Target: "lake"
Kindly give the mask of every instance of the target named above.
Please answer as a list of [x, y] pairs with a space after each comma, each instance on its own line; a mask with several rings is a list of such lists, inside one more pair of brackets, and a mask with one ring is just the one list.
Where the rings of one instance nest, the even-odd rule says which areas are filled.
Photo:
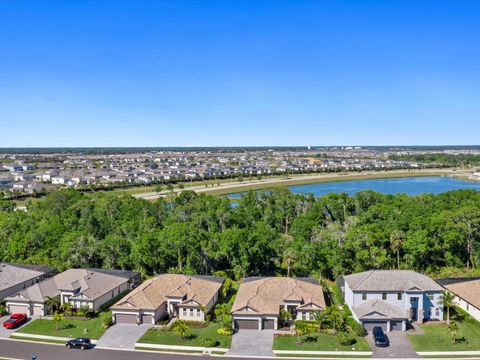
[[[416, 177], [398, 178], [382, 179], [360, 180], [328, 182], [302, 185], [289, 186], [290, 190], [295, 193], [313, 193], [316, 197], [330, 193], [339, 193], [343, 192], [352, 195], [363, 190], [372, 190], [386, 194], [405, 193], [411, 195], [415, 195], [425, 193], [431, 193], [436, 194], [452, 190], [471, 188], [480, 191], [480, 183], [461, 180], [451, 177], [445, 176], [443, 177]], [[235, 194], [230, 194], [229, 197], [236, 198], [242, 197], [240, 193]]]

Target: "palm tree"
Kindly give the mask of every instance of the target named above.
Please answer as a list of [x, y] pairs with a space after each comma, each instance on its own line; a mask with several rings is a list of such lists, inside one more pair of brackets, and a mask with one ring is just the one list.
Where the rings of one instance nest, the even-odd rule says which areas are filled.
[[187, 323], [183, 320], [177, 320], [172, 326], [172, 330], [181, 337], [182, 341], [183, 340], [190, 329]]
[[46, 306], [50, 313], [55, 313], [53, 312], [57, 311], [60, 306], [60, 301], [58, 297], [47, 297]]
[[318, 330], [320, 331], [322, 327], [323, 322], [325, 321], [325, 313], [321, 311], [317, 311], [313, 312], [313, 318], [314, 320], [317, 324]]
[[66, 316], [72, 316], [72, 307], [71, 303], [67, 302], [66, 302], [60, 307], [62, 311], [63, 311]]
[[230, 323], [230, 315], [229, 317], [230, 312], [229, 305], [225, 303], [221, 303], [223, 304], [218, 304], [215, 308], [214, 312], [217, 319], [221, 320], [223, 326]]
[[457, 339], [458, 326], [456, 322], [454, 321], [448, 325], [448, 332], [452, 337], [452, 344], [455, 344]]
[[55, 328], [57, 332], [59, 330], [59, 326], [58, 328], [60, 321], [64, 320], [63, 319], [63, 315], [57, 311], [55, 311], [55, 313], [53, 315], [53, 320], [55, 323]]
[[334, 334], [338, 330], [343, 326], [345, 322], [345, 318], [343, 312], [335, 305], [331, 306], [326, 308], [325, 315], [329, 322], [331, 323], [333, 332]]
[[390, 238], [390, 243], [392, 250], [396, 252], [397, 262], [397, 269], [400, 269], [400, 250], [405, 239], [405, 235], [403, 231], [399, 230], [395, 230], [391, 233]]
[[440, 304], [446, 308], [447, 312], [447, 323], [449, 326], [450, 322], [450, 308], [454, 306], [455, 305], [454, 296], [452, 293], [445, 291], [444, 291], [439, 301], [439, 305]]
[[291, 268], [296, 259], [296, 255], [294, 250], [292, 248], [288, 247], [289, 248], [286, 248], [283, 254], [283, 260], [287, 267], [287, 277], [290, 277]]
[[280, 312], [280, 318], [284, 324], [288, 324], [291, 320], [292, 318], [292, 314], [287, 309], [283, 308], [282, 308]]

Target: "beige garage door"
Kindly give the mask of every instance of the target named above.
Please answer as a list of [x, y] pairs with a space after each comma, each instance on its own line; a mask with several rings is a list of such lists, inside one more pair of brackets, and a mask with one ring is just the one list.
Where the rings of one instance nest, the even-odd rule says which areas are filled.
[[27, 314], [27, 316], [30, 316], [29, 306], [27, 305], [19, 306], [21, 305], [8, 305], [8, 310], [10, 314], [21, 313]]
[[270, 319], [264, 319], [263, 322], [263, 329], [274, 329], [275, 321], [276, 320]]
[[151, 315], [142, 314], [141, 316], [141, 320], [142, 324], [152, 324], [153, 318], [153, 316]]
[[137, 315], [135, 314], [115, 314], [116, 323], [123, 324], [136, 324], [137, 322]]
[[44, 315], [43, 310], [43, 308], [39, 306], [33, 306], [33, 315], [42, 316]]

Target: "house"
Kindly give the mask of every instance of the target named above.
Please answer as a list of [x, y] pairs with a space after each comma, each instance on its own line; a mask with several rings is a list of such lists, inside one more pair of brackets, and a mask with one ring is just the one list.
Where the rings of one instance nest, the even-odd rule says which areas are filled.
[[427, 320], [443, 320], [443, 308], [440, 302], [442, 295], [442, 287], [425, 275], [409, 270], [373, 270], [344, 276], [336, 282], [342, 292], [346, 303], [350, 308], [355, 319], [362, 324], [369, 331], [375, 326], [380, 326], [386, 331], [401, 330], [405, 331], [411, 322], [421, 323]]
[[290, 311], [294, 319], [303, 320], [308, 320], [313, 319], [312, 312], [324, 310], [326, 306], [322, 286], [320, 286], [317, 280], [310, 278], [266, 277], [251, 277], [244, 280], [241, 284], [231, 311], [233, 326], [236, 330], [245, 329], [253, 329], [257, 330], [268, 329], [279, 329], [279, 323], [280, 313], [282, 309]]
[[51, 276], [55, 273], [55, 269], [49, 266], [35, 265], [24, 265], [4, 263], [0, 263], [0, 301], [7, 297], [12, 295], [42, 280]]
[[104, 304], [126, 291], [133, 288], [140, 282], [140, 274], [136, 272], [121, 270], [89, 269], [69, 269], [43, 281], [35, 284], [6, 298], [6, 305], [8, 313], [25, 313], [29, 315], [37, 315], [44, 316], [48, 314], [47, 302], [49, 298], [59, 298], [61, 306], [68, 301], [74, 308], [79, 308], [83, 306], [87, 306], [93, 311], [97, 310]]
[[111, 307], [114, 322], [118, 323], [139, 324], [154, 324], [159, 320], [168, 316], [186, 320], [205, 321], [205, 315], [211, 311], [218, 299], [220, 290], [223, 284], [224, 279], [219, 277], [194, 275], [163, 274], [147, 280], [134, 290]]
[[455, 296], [454, 301], [455, 305], [459, 307], [476, 319], [480, 321], [480, 278], [451, 278], [438, 280], [438, 283]]

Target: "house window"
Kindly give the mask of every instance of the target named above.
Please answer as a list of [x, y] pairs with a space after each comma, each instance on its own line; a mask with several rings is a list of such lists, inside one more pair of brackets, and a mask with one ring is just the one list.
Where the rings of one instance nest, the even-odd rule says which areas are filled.
[[402, 300], [402, 293], [399, 292], [397, 295], [397, 300]]
[[201, 313], [200, 309], [197, 309], [197, 317], [200, 317], [201, 315]]
[[432, 301], [433, 299], [434, 301], [434, 294], [430, 293], [427, 294], [428, 299]]
[[435, 308], [435, 314], [437, 318], [440, 314], [440, 309], [439, 308]]
[[366, 293], [362, 293], [362, 300], [367, 300], [367, 294]]
[[387, 300], [387, 293], [382, 293], [382, 300]]
[[190, 316], [193, 317], [193, 308], [191, 308], [190, 311]]
[[304, 312], [300, 313], [302, 314], [302, 320], [307, 320], [306, 317], [306, 313]]
[[183, 316], [186, 316], [187, 314], [187, 309], [185, 308], [181, 309], [183, 310]]

